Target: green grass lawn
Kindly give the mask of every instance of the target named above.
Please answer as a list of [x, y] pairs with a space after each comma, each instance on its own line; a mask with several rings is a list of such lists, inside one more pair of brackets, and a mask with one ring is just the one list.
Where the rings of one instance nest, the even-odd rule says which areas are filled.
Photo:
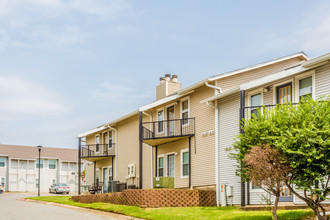
[[[134, 206], [117, 205], [108, 203], [94, 203], [88, 204], [80, 203], [69, 200], [70, 196], [48, 196], [46, 197], [31, 197], [26, 199], [38, 200], [63, 204], [93, 209], [110, 212], [122, 214], [130, 216], [148, 219], [159, 219], [163, 220], [172, 219], [231, 219], [229, 220], [238, 219], [246, 219], [250, 220], [267, 219], [272, 219], [271, 213], [267, 211], [250, 211], [246, 212], [241, 210], [236, 207], [186, 207], [164, 208], [142, 208]], [[286, 211], [282, 210], [277, 212], [280, 219], [299, 219], [308, 218], [314, 216], [313, 212], [308, 210], [302, 210]]]

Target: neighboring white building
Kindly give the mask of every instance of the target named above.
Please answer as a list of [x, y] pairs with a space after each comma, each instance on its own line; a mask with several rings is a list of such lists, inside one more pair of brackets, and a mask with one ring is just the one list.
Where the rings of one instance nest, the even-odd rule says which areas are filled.
[[[0, 145], [0, 181], [5, 187], [5, 191], [32, 192], [37, 191], [39, 182], [38, 177], [38, 147], [32, 146]], [[78, 192], [78, 150], [74, 149], [56, 148], [51, 148], [43, 147], [41, 151], [40, 170], [40, 192], [47, 192], [52, 184], [57, 183], [64, 183], [70, 186], [70, 192]], [[82, 170], [84, 170], [83, 165], [82, 166]]]

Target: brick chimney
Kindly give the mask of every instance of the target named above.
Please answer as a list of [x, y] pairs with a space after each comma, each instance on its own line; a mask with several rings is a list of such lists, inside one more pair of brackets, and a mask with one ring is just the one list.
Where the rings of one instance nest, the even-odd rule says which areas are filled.
[[178, 82], [178, 76], [173, 74], [171, 78], [171, 74], [165, 74], [165, 77], [160, 77], [160, 81], [158, 85], [156, 87], [156, 100], [159, 100], [166, 97], [167, 96], [172, 94], [181, 89], [181, 83]]

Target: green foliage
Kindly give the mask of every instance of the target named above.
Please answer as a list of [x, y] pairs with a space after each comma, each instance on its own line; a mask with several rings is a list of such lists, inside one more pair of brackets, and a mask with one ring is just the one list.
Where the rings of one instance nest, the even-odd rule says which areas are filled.
[[[242, 127], [245, 133], [240, 135], [234, 144], [234, 148], [237, 152], [231, 155], [239, 162], [243, 160], [248, 151], [256, 145], [262, 146], [267, 144], [283, 154], [284, 155], [283, 162], [288, 162], [290, 166], [293, 170], [291, 174], [290, 182], [294, 184], [298, 188], [302, 189], [308, 192], [312, 195], [317, 195], [322, 201], [329, 194], [330, 188], [326, 181], [330, 174], [330, 98], [324, 98], [321, 100], [316, 100], [308, 97], [296, 105], [290, 103], [276, 106], [272, 111], [265, 108], [260, 109], [257, 117], [253, 115], [252, 119], [242, 120]], [[245, 180], [249, 179], [244, 170], [238, 169], [238, 175], [241, 175]], [[316, 182], [319, 183], [316, 188]]]
[[[195, 220], [204, 219], [220, 219], [237, 220], [241, 219], [250, 220], [257, 220], [272, 219], [272, 214], [268, 211], [243, 211], [235, 207], [179, 207], [157, 208], [142, 208], [134, 206], [117, 205], [108, 203], [89, 203], [91, 204], [80, 203], [69, 200], [70, 196], [49, 196], [45, 197], [38, 197], [26, 198], [29, 199], [38, 200], [63, 204], [81, 207], [127, 215], [130, 216], [147, 219], [167, 220], [178, 219], [197, 219]], [[280, 219], [300, 219], [314, 217], [313, 213], [309, 210], [293, 210], [289, 211], [285, 210], [281, 210], [278, 215]]]

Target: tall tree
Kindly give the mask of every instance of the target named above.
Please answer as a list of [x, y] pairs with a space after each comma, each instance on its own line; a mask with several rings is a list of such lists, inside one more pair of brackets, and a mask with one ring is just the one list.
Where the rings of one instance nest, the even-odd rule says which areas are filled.
[[[287, 186], [292, 192], [296, 196], [304, 201], [315, 213], [319, 219], [327, 219], [322, 203], [330, 193], [329, 178], [330, 180], [330, 99], [326, 98], [322, 100], [314, 100], [308, 97], [296, 105], [290, 103], [276, 106], [272, 111], [265, 108], [260, 109], [257, 118], [254, 114], [251, 119], [243, 120], [242, 127], [245, 133], [240, 135], [234, 145], [236, 151], [233, 155], [235, 159], [242, 163], [243, 169], [238, 169], [237, 173], [245, 179], [249, 179], [246, 173], [244, 159], [246, 154], [255, 146], [268, 145], [279, 152], [283, 155], [283, 163], [288, 163], [292, 170], [289, 178], [285, 181]], [[320, 209], [323, 214], [321, 216]]]

